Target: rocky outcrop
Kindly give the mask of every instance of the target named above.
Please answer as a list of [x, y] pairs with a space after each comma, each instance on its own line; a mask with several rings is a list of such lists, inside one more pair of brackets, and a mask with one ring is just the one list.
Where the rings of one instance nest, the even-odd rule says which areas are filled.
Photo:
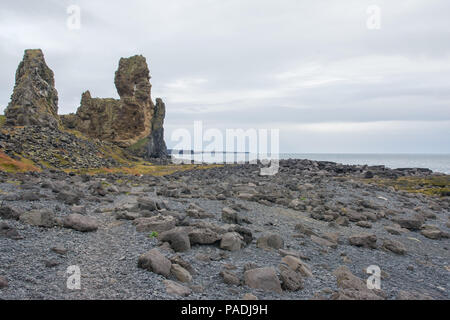
[[[120, 99], [92, 97], [89, 90], [82, 94], [80, 105], [76, 113], [58, 116], [58, 94], [55, 88], [54, 73], [46, 64], [43, 53], [40, 49], [25, 50], [24, 56], [16, 72], [14, 92], [11, 97], [11, 101], [5, 111], [5, 123], [13, 129], [28, 128], [34, 128], [38, 131], [43, 129], [53, 132], [64, 132], [63, 128], [74, 129], [97, 141], [112, 143], [123, 148], [129, 148], [130, 153], [143, 158], [163, 158], [167, 156], [167, 150], [164, 140], [164, 131], [163, 126], [165, 114], [165, 104], [160, 98], [156, 99], [156, 104], [152, 101], [149, 69], [145, 57], [138, 55], [120, 59], [118, 69], [115, 74], [115, 85]], [[0, 145], [0, 148], [8, 149], [6, 145]]]
[[145, 151], [144, 158], [163, 158], [168, 156], [167, 149], [164, 139], [164, 129], [163, 127], [165, 115], [165, 105], [161, 98], [157, 98], [156, 103], [154, 115], [151, 122], [151, 132], [148, 138], [148, 142], [144, 151]]
[[138, 55], [128, 58], [120, 58], [118, 69], [115, 74], [115, 84], [120, 100], [109, 98], [93, 98], [88, 90], [82, 96], [80, 106], [75, 114], [62, 116], [63, 123], [66, 127], [80, 131], [90, 137], [114, 143], [122, 147], [129, 147], [130, 151], [139, 156], [147, 158], [165, 156], [167, 152], [164, 137], [163, 125], [165, 114], [165, 105], [161, 99], [156, 99], [156, 105], [152, 102], [149, 70], [145, 57]]
[[111, 143], [99, 141], [92, 141], [61, 130], [54, 130], [48, 127], [32, 126], [26, 126], [11, 128], [8, 131], [4, 130], [0, 133], [0, 147], [5, 154], [13, 158], [18, 154], [43, 168], [50, 167], [61, 169], [66, 168], [73, 168], [77, 169], [86, 168], [117, 167], [121, 164], [112, 156], [119, 155], [127, 156], [129, 155], [121, 152], [123, 150]]
[[58, 94], [55, 88], [55, 84], [53, 71], [46, 64], [43, 53], [40, 49], [30, 49], [25, 51], [23, 59], [20, 63], [16, 72], [14, 90], [11, 97], [11, 101], [5, 111], [7, 125], [16, 126], [22, 126], [33, 125], [46, 126], [54, 128], [58, 127], [61, 123], [57, 113], [58, 111]]

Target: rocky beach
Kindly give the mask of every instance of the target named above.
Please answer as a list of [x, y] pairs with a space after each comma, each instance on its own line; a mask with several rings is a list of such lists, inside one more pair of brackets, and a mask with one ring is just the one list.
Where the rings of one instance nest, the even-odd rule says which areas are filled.
[[[280, 173], [272, 177], [260, 177], [258, 165], [233, 165], [187, 170], [163, 176], [144, 175], [139, 177], [121, 174], [79, 175], [55, 171], [16, 174], [2, 173], [0, 180], [2, 205], [0, 209], [1, 224], [0, 243], [2, 299], [180, 299], [239, 299], [248, 298], [269, 299], [448, 299], [449, 259], [449, 198], [408, 192], [378, 184], [379, 179], [416, 179], [424, 174], [416, 170], [395, 170], [357, 166], [348, 166], [304, 160], [281, 161]], [[365, 269], [373, 265], [379, 266], [381, 273], [381, 290], [369, 290], [366, 286], [367, 273]], [[79, 266], [81, 273], [81, 290], [70, 290], [66, 288], [67, 268], [73, 265]], [[426, 179], [438, 179], [429, 172]], [[366, 178], [369, 171], [374, 178]]]
[[[93, 98], [89, 91], [83, 92], [77, 113], [58, 116], [58, 98], [52, 71], [46, 64], [41, 50], [26, 50], [16, 74], [16, 84], [0, 128], [0, 299], [189, 299], [238, 300], [271, 299], [338, 300], [449, 299], [450, 267], [450, 176], [422, 168], [389, 169], [384, 166], [346, 165], [332, 162], [295, 159], [280, 160], [278, 172], [273, 175], [261, 175], [262, 164], [174, 164], [168, 156], [163, 129], [166, 106], [161, 99], [152, 102], [149, 69], [143, 55], [120, 59], [114, 82], [121, 99]], [[79, 277], [78, 287], [70, 286], [74, 271]]]

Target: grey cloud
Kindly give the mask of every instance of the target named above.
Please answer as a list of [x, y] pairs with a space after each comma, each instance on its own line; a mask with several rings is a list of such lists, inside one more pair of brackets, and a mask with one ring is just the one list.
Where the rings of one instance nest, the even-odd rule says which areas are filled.
[[[450, 120], [448, 80], [450, 76], [450, 21], [448, 17], [450, 3], [437, 0], [390, 1], [386, 0], [312, 1], [285, 0], [223, 1], [184, 0], [180, 1], [144, 1], [132, 0], [125, 2], [99, 1], [44, 1], [4, 0], [0, 5], [0, 60], [2, 64], [0, 80], [0, 111], [8, 104], [13, 87], [15, 70], [26, 48], [39, 47], [43, 49], [48, 64], [54, 71], [60, 99], [60, 113], [74, 112], [78, 106], [82, 92], [89, 89], [94, 96], [117, 97], [113, 80], [119, 57], [140, 54], [146, 56], [150, 66], [153, 96], [165, 98], [167, 109], [167, 138], [175, 127], [190, 127], [193, 120], [201, 120], [221, 128], [237, 126], [254, 127], [263, 124], [281, 126], [283, 151], [295, 152], [300, 135], [308, 135], [306, 149], [312, 152], [330, 152], [345, 141], [345, 146], [354, 151], [405, 149], [414, 152], [450, 152], [450, 131], [442, 126], [425, 125]], [[368, 123], [378, 121], [398, 121], [422, 124], [411, 133], [405, 126], [398, 135], [392, 126], [384, 135], [361, 131], [353, 135], [343, 132], [333, 132], [331, 137], [321, 133], [291, 129], [292, 123], [304, 124], [325, 123]], [[375, 31], [366, 29], [366, 7], [374, 3], [382, 8], [382, 29]], [[67, 5], [78, 4], [82, 11], [82, 28], [76, 32], [66, 29]], [[319, 67], [309, 72], [307, 66]]]

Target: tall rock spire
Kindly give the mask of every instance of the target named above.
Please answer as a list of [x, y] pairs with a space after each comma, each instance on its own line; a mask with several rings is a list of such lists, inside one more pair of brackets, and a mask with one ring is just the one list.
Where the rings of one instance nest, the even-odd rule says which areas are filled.
[[40, 49], [29, 49], [25, 51], [23, 59], [20, 63], [16, 72], [14, 90], [11, 97], [11, 101], [5, 111], [7, 125], [20, 126], [34, 125], [54, 127], [59, 127], [60, 121], [58, 114], [58, 94], [55, 88], [55, 84], [53, 71], [46, 64], [43, 53]]

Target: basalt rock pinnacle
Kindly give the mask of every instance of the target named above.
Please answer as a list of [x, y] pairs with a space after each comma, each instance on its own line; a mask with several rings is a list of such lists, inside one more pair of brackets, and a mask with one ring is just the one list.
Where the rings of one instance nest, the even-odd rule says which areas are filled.
[[122, 147], [130, 147], [137, 155], [145, 157], [160, 157], [168, 153], [163, 139], [163, 124], [165, 113], [165, 106], [161, 99], [156, 99], [156, 105], [152, 102], [149, 69], [145, 58], [141, 55], [136, 55], [129, 58], [121, 58], [115, 76], [115, 84], [120, 100], [109, 98], [92, 98], [89, 90], [83, 93], [80, 106], [75, 114], [63, 116], [65, 126], [76, 129], [91, 137], [106, 141], [112, 142]]
[[41, 126], [46, 126], [54, 128], [59, 127], [61, 123], [58, 114], [58, 94], [55, 88], [55, 84], [53, 71], [46, 64], [43, 53], [40, 49], [30, 49], [25, 51], [23, 59], [20, 63], [16, 72], [14, 90], [11, 97], [11, 101], [5, 111], [7, 125], [18, 126], [36, 125]]

